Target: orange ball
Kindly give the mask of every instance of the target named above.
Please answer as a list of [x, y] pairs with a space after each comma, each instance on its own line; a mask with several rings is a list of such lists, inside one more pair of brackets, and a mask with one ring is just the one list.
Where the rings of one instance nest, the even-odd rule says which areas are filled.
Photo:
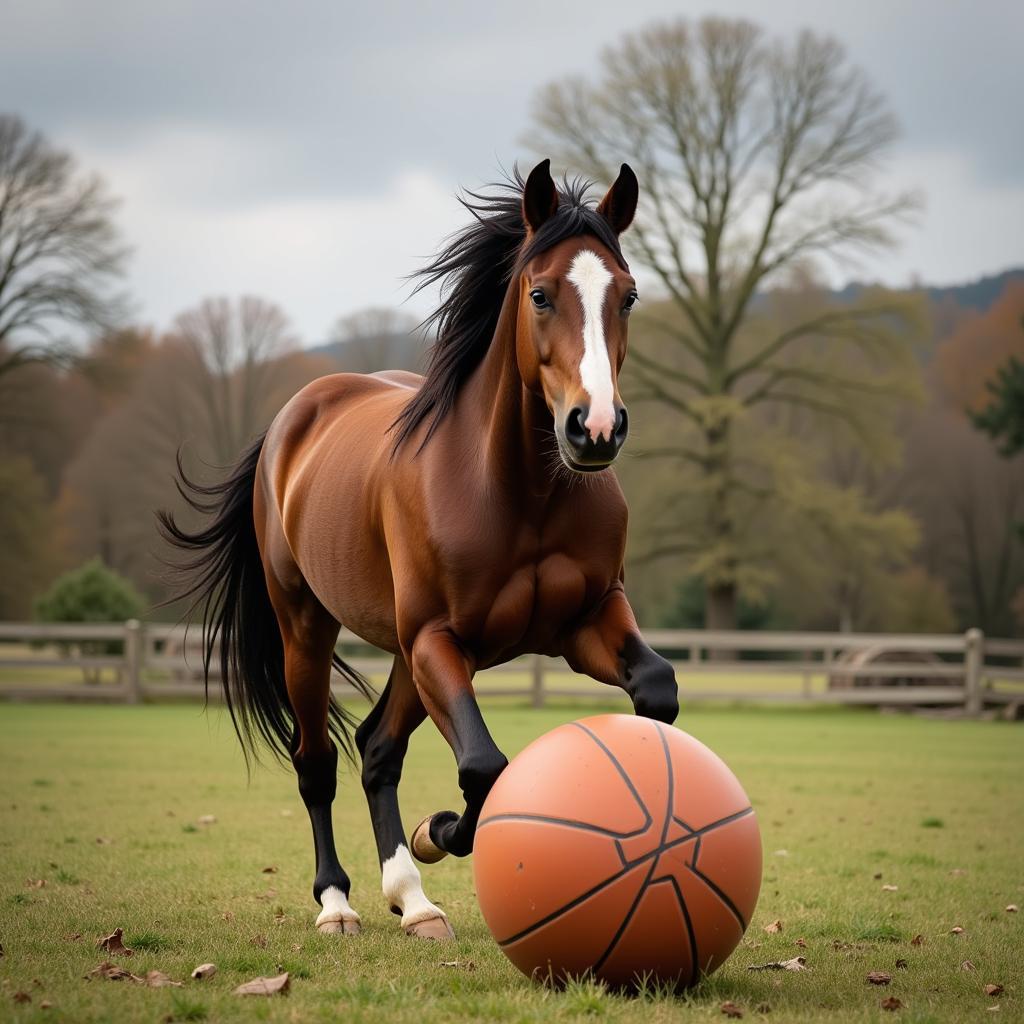
[[492, 934], [509, 959], [529, 977], [557, 982], [589, 973], [615, 988], [634, 987], [643, 978], [684, 988], [720, 967], [738, 944], [754, 911], [760, 886], [762, 859], [759, 829], [748, 797], [725, 763], [703, 744], [677, 728], [627, 714], [594, 716], [555, 728], [522, 751], [499, 777], [483, 808], [474, 845], [474, 874], [481, 911]]

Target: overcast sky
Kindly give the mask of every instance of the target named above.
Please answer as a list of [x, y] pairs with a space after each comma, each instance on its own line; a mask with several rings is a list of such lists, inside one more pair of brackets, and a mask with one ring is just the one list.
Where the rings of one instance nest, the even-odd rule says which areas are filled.
[[[453, 191], [494, 178], [498, 165], [530, 160], [525, 146], [530, 96], [550, 79], [593, 69], [602, 47], [656, 17], [709, 14], [748, 16], [779, 35], [807, 26], [834, 34], [887, 96], [904, 132], [882, 175], [887, 188], [923, 188], [928, 208], [899, 248], [856, 275], [903, 286], [914, 274], [931, 283], [953, 283], [1024, 263], [1024, 4], [1018, 0], [829, 0], [803, 1], [592, 0], [583, 4], [520, 0], [515, 3], [318, 0], [268, 3], [177, 0], [5, 0], [0, 15], [0, 109], [18, 114], [105, 177], [123, 203], [118, 220], [134, 250], [129, 277], [141, 320], [164, 329], [175, 314], [208, 294], [258, 294], [280, 303], [307, 345], [323, 340], [336, 316], [369, 305], [398, 305], [409, 293], [402, 280], [462, 218]], [[405, 308], [426, 313], [421, 297]]]

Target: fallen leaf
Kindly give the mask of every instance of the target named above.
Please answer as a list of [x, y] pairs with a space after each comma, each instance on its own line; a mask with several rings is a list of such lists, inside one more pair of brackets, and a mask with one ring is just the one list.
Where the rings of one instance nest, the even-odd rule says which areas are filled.
[[167, 987], [171, 986], [176, 987], [180, 987], [184, 984], [182, 982], [174, 981], [166, 974], [158, 970], [149, 970], [145, 977], [145, 983], [147, 987], [156, 988]]
[[225, 921], [230, 922], [234, 920], [234, 914], [229, 911], [222, 913], [222, 919]]
[[972, 972], [976, 970], [976, 966], [971, 960], [966, 960], [961, 963], [960, 971], [968, 972]]
[[271, 978], [258, 977], [237, 987], [234, 991], [235, 995], [247, 996], [251, 995], [266, 996], [287, 992], [289, 988], [289, 976], [288, 971]]
[[47, 1010], [52, 1008], [53, 1004], [50, 1000], [42, 1000], [39, 1005], [41, 1010]]
[[902, 1008], [904, 1005], [900, 999], [894, 996], [890, 996], [880, 1001], [880, 1006], [883, 1010], [894, 1011]]
[[891, 981], [891, 976], [889, 973], [880, 971], [872, 971], [867, 974], [866, 979], [868, 982], [874, 985], [888, 985]]
[[262, 869], [262, 873], [267, 874], [273, 874], [278, 872], [278, 868], [272, 865], [266, 867]]
[[1019, 909], [1018, 905], [1014, 904], [1008, 904], [1005, 908], [1005, 912], [1012, 913], [1018, 913]]
[[964, 933], [963, 927], [959, 926], [955, 926], [950, 930], [950, 934], [959, 935]]
[[13, 995], [13, 1001], [17, 1003], [31, 1003], [31, 996], [29, 993], [22, 991], [16, 991]]
[[474, 961], [470, 960], [463, 961], [455, 960], [445, 961], [440, 963], [440, 966], [447, 968], [463, 969], [467, 971], [474, 971], [476, 968]]
[[755, 1012], [762, 1014], [766, 1014], [771, 1012], [771, 1006], [768, 1002], [763, 1002], [758, 1004], [755, 1008]]
[[965, 869], [959, 867], [950, 870], [948, 874], [952, 877], [958, 877], [963, 876], [967, 873]]
[[75, 932], [65, 934], [63, 938], [66, 941], [72, 942], [80, 940], [82, 937], [81, 933]]
[[284, 923], [287, 919], [285, 914], [282, 912], [274, 914], [274, 919], [275, 923], [280, 924]]
[[97, 947], [103, 949], [112, 955], [132, 956], [135, 951], [123, 945], [123, 929], [118, 927], [109, 935], [100, 939], [97, 943]]
[[780, 933], [783, 929], [782, 921], [778, 919], [763, 927], [764, 932], [771, 934]]
[[894, 966], [898, 969], [907, 969], [908, 963], [906, 959], [902, 958], [897, 958]]
[[806, 963], [806, 957], [799, 956], [788, 960], [771, 962], [760, 965], [751, 965], [746, 969], [755, 971], [768, 970], [779, 970], [798, 971], [807, 970]]
[[885, 884], [881, 887], [883, 891], [892, 892], [898, 891], [898, 886], [894, 884]]
[[200, 816], [197, 820], [198, 824], [206, 826], [217, 823], [217, 818], [213, 815], [208, 814]]
[[255, 934], [250, 940], [250, 944], [258, 948], [266, 948], [267, 944], [267, 940], [266, 937], [260, 934]]
[[723, 1015], [729, 1018], [738, 1019], [743, 1017], [743, 1011], [741, 1007], [732, 1001], [725, 1001], [720, 1005], [720, 1010]]
[[984, 989], [986, 995], [992, 997], [996, 997], [1003, 993], [1005, 987], [1001, 984], [987, 984]]
[[113, 840], [109, 838], [100, 836], [96, 838], [95, 842], [99, 845], [112, 845]]
[[785, 849], [781, 849], [774, 851], [774, 856], [785, 857], [789, 857], [789, 851]]
[[807, 943], [802, 937], [795, 940], [795, 945], [800, 948], [807, 948]]
[[135, 982], [144, 984], [145, 980], [114, 964], [107, 960], [92, 970], [85, 976], [87, 980], [95, 977], [104, 978], [111, 981], [130, 980]]
[[875, 880], [880, 880], [883, 876], [882, 872], [876, 872], [873, 876], [874, 881]]
[[916, 934], [910, 941], [911, 946], [920, 946], [924, 943], [925, 939], [922, 934]]
[[28, 888], [41, 889], [46, 886], [46, 880], [41, 878], [34, 880], [30, 878], [26, 880], [26, 885]]
[[196, 980], [203, 980], [212, 977], [217, 971], [216, 965], [212, 963], [205, 963], [200, 965], [191, 972], [191, 977]]
[[987, 1008], [988, 1012], [996, 1012], [1000, 1011], [1000, 1007], [999, 1003], [994, 1005]]

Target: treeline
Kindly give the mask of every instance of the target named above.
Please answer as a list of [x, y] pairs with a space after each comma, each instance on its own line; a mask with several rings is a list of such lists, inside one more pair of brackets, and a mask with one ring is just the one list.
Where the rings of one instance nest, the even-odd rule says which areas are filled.
[[[1024, 616], [1024, 457], [1006, 457], [970, 417], [993, 401], [988, 385], [1023, 346], [1024, 273], [1008, 277], [990, 308], [966, 308], [948, 296], [937, 303], [922, 294], [887, 297], [917, 303], [920, 316], [906, 335], [907, 361], [899, 366], [901, 397], [850, 396], [865, 406], [837, 419], [833, 411], [756, 409], [738, 421], [735, 462], [745, 473], [731, 506], [742, 565], [738, 618], [740, 627], [942, 631], [978, 625], [991, 634], [1020, 635]], [[266, 425], [280, 406], [304, 383], [330, 371], [370, 371], [378, 365], [421, 367], [425, 343], [408, 318], [389, 311], [366, 311], [341, 321], [333, 344], [303, 351], [280, 309], [263, 299], [208, 300], [181, 315], [166, 334], [131, 327], [99, 334], [70, 366], [33, 362], [0, 377], [0, 617], [30, 617], [35, 599], [57, 575], [97, 556], [156, 604], [166, 596], [153, 510], [181, 505], [173, 480], [177, 452], [191, 475], [210, 480]], [[700, 548], [707, 497], [701, 470], [666, 443], [685, 428], [665, 403], [650, 399], [641, 362], [660, 350], [659, 324], [672, 310], [654, 301], [634, 318], [623, 386], [635, 426], [618, 470], [631, 503], [629, 587], [646, 625], [697, 626], [705, 620], [704, 552]], [[755, 330], [853, 299], [807, 285], [764, 295], [748, 329]], [[795, 350], [785, 365], [798, 368], [807, 357]]]

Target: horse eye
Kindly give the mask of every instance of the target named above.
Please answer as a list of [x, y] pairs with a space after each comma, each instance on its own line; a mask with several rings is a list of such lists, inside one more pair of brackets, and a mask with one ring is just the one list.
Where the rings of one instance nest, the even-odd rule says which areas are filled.
[[547, 308], [549, 304], [545, 294], [540, 288], [531, 290], [530, 297], [536, 309], [542, 309]]
[[628, 313], [633, 309], [636, 302], [638, 301], [639, 297], [635, 291], [631, 291], [626, 298], [623, 307], [623, 312]]

